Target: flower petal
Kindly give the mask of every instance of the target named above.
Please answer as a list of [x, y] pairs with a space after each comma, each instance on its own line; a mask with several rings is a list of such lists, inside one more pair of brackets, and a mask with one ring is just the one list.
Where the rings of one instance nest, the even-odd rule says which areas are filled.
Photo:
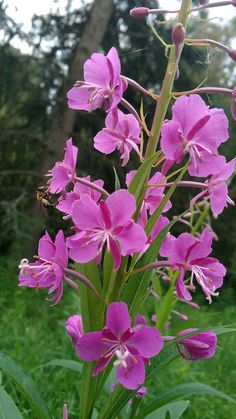
[[127, 363], [127, 368], [121, 367], [117, 368], [116, 374], [118, 383], [122, 384], [124, 387], [132, 390], [137, 388], [140, 385], [144, 383], [145, 377], [145, 371], [144, 362], [142, 358], [142, 357], [137, 354], [135, 354], [133, 358], [133, 356], [129, 356], [126, 361]]
[[109, 305], [107, 312], [106, 319], [106, 327], [111, 331], [113, 335], [117, 338], [121, 337], [124, 332], [128, 329], [130, 328], [130, 318], [127, 304], [122, 302], [114, 302]]
[[76, 350], [79, 357], [85, 361], [94, 361], [100, 358], [102, 355], [109, 347], [108, 343], [103, 340], [103, 333], [101, 332], [90, 332], [85, 334], [78, 340], [78, 341], [76, 345]]
[[160, 332], [154, 327], [144, 326], [136, 330], [132, 336], [127, 340], [126, 344], [128, 348], [134, 348], [141, 356], [146, 358], [150, 358], [158, 354], [162, 349], [164, 344]]

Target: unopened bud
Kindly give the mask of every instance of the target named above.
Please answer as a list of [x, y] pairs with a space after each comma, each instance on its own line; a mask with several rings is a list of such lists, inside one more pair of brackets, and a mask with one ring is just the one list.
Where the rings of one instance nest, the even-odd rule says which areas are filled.
[[130, 10], [130, 16], [136, 19], [141, 19], [147, 17], [149, 14], [149, 9], [146, 7], [137, 7]]
[[199, 5], [201, 6], [205, 5], [209, 3], [209, 0], [199, 0]]
[[229, 57], [234, 61], [236, 61], [236, 50], [232, 49], [228, 52]]
[[179, 67], [178, 67], [175, 74], [175, 80], [178, 80], [180, 75]]
[[177, 46], [181, 45], [184, 41], [186, 35], [186, 31], [184, 27], [181, 23], [179, 23], [173, 28], [172, 33], [172, 40], [174, 45]]
[[232, 4], [235, 8], [236, 6], [236, 0], [232, 0]]
[[232, 92], [232, 97], [231, 112], [234, 119], [235, 121], [236, 119], [236, 87], [235, 87]]

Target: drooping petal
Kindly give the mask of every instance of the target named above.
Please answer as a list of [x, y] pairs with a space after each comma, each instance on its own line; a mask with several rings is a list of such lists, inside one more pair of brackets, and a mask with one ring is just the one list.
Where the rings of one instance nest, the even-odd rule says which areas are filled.
[[98, 97], [92, 100], [90, 100], [90, 99], [92, 92], [91, 88], [90, 88], [86, 86], [83, 86], [79, 87], [74, 87], [70, 89], [67, 93], [68, 103], [69, 108], [77, 110], [92, 111], [100, 107], [100, 98]]
[[122, 302], [114, 302], [109, 305], [107, 312], [106, 319], [106, 326], [112, 333], [117, 339], [121, 337], [125, 331], [130, 328], [130, 318], [128, 310], [127, 304]]
[[150, 358], [158, 354], [162, 349], [164, 344], [160, 332], [154, 327], [144, 326], [136, 330], [132, 336], [127, 340], [126, 344], [128, 348], [132, 348], [136, 350], [142, 357], [146, 358]]
[[120, 250], [116, 242], [111, 237], [109, 240], [110, 248], [114, 262], [114, 270], [117, 270], [119, 268], [121, 260], [121, 255]]
[[190, 293], [186, 287], [183, 280], [184, 275], [184, 271], [181, 271], [180, 274], [179, 278], [177, 279], [176, 286], [176, 290], [178, 298], [181, 299], [188, 301], [191, 301], [192, 299], [192, 297]]
[[68, 250], [66, 246], [64, 234], [62, 230], [60, 230], [57, 234], [55, 240], [55, 244], [56, 248], [55, 257], [56, 262], [60, 264], [61, 266], [66, 267], [68, 263]]
[[200, 158], [196, 157], [197, 166], [194, 162], [195, 161], [191, 160], [188, 166], [188, 171], [191, 176], [201, 177], [205, 177], [209, 175], [218, 173], [224, 166], [225, 162], [225, 160], [224, 156], [218, 155], [212, 155], [204, 151], [202, 153], [202, 157]]
[[38, 249], [38, 254], [40, 258], [47, 260], [51, 260], [54, 258], [56, 249], [55, 245], [52, 240], [48, 233], [46, 232], [44, 236], [39, 240]]
[[113, 152], [116, 148], [119, 143], [119, 139], [118, 139], [110, 132], [105, 128], [99, 132], [98, 132], [94, 138], [94, 148], [101, 152], [105, 154], [109, 154]]
[[132, 355], [127, 358], [127, 368], [121, 367], [117, 368], [116, 374], [118, 383], [122, 384], [125, 388], [133, 390], [135, 389], [144, 382], [145, 378], [145, 371], [144, 362], [141, 356], [137, 354], [133, 355]]
[[64, 158], [63, 163], [67, 164], [73, 169], [75, 169], [77, 161], [78, 152], [78, 148], [72, 144], [72, 138], [71, 138], [67, 140], [66, 145]]
[[160, 141], [161, 148], [167, 160], [175, 160], [176, 156], [176, 151], [177, 153], [180, 147], [181, 147], [182, 141], [179, 135], [179, 123], [175, 121], [171, 120], [173, 121], [166, 121], [163, 125], [161, 132], [161, 143]]
[[71, 176], [69, 174], [68, 168], [64, 167], [62, 163], [56, 163], [51, 172], [52, 177], [49, 184], [49, 189], [52, 194], [56, 194], [62, 191], [71, 180]]
[[211, 206], [212, 212], [217, 215], [221, 214], [227, 205], [228, 188], [226, 184], [225, 183], [221, 183], [217, 185], [210, 189], [209, 193]]
[[103, 354], [109, 348], [110, 344], [103, 340], [103, 333], [101, 332], [90, 332], [85, 334], [77, 341], [76, 348], [79, 357], [85, 361], [94, 361], [99, 359]]

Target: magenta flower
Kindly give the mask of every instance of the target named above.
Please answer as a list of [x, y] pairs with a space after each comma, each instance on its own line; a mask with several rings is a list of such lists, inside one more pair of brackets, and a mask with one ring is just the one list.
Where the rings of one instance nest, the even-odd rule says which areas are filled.
[[80, 200], [74, 203], [72, 209], [72, 219], [75, 224], [76, 228], [79, 232], [67, 239], [67, 244], [70, 249], [70, 257], [74, 260], [81, 263], [87, 262], [100, 256], [105, 243], [109, 252], [111, 252], [114, 260], [114, 270], [118, 269], [120, 265], [121, 255], [124, 256], [138, 252], [144, 248], [146, 241], [146, 236], [142, 227], [132, 220], [132, 216], [136, 210], [135, 199], [127, 190], [121, 189], [111, 194], [105, 201], [101, 201], [97, 204], [87, 195], [81, 196]]
[[91, 111], [103, 107], [106, 111], [115, 108], [122, 98], [123, 94], [127, 87], [127, 84], [121, 79], [121, 66], [117, 51], [114, 47], [111, 48], [106, 56], [101, 53], [96, 53], [92, 54], [91, 58], [86, 61], [84, 65], [84, 81], [78, 81], [73, 88], [69, 90], [67, 94], [68, 102], [68, 106], [73, 109], [80, 110]]
[[[184, 359], [193, 361], [202, 358], [209, 358], [214, 356], [216, 348], [217, 342], [217, 337], [213, 331], [208, 331], [202, 333], [196, 334], [190, 337], [183, 338], [182, 340], [178, 342], [178, 346], [180, 354]], [[184, 336], [199, 329], [194, 328], [190, 328], [182, 331], [176, 335], [177, 337]], [[179, 347], [180, 344], [184, 346], [184, 352]]]
[[226, 182], [232, 175], [234, 171], [235, 165], [235, 159], [233, 159], [229, 162], [224, 164], [224, 166], [220, 172], [214, 175], [208, 180], [205, 181], [207, 188], [194, 197], [191, 202], [191, 208], [195, 204], [198, 199], [208, 197], [209, 195], [212, 212], [216, 215], [222, 214], [225, 207], [229, 204], [234, 206], [234, 203], [228, 195], [228, 186]]
[[161, 135], [161, 147], [166, 159], [180, 163], [187, 153], [190, 157], [188, 167], [189, 174], [192, 176], [204, 177], [209, 175], [218, 173], [220, 168], [224, 165], [224, 157], [219, 155], [217, 151], [220, 144], [228, 139], [228, 120], [223, 110], [215, 108], [211, 109], [207, 106], [199, 95], [194, 94], [187, 96], [183, 96], [176, 100], [172, 108], [173, 112], [173, 117], [171, 121], [166, 121], [163, 125]]
[[53, 168], [49, 173], [51, 178], [49, 181], [49, 191], [54, 194], [61, 192], [69, 183], [73, 181], [76, 174], [75, 170], [77, 161], [78, 148], [72, 144], [72, 138], [67, 140], [66, 145], [64, 158], [62, 162], [57, 162]]
[[82, 316], [80, 315], [71, 315], [67, 320], [65, 324], [65, 327], [67, 331], [68, 336], [71, 337], [73, 344], [76, 345], [81, 337], [82, 337], [84, 333], [83, 330]]
[[45, 234], [39, 241], [38, 250], [38, 256], [35, 257], [36, 261], [31, 263], [26, 259], [23, 258], [19, 266], [20, 270], [19, 279], [19, 286], [27, 286], [31, 288], [49, 288], [49, 295], [55, 291], [56, 291], [52, 298], [48, 301], [53, 301], [56, 305], [60, 300], [63, 293], [63, 281], [64, 281], [74, 288], [78, 288], [77, 284], [74, 281], [67, 277], [67, 274], [71, 275], [83, 282], [88, 286], [99, 296], [96, 290], [90, 280], [81, 274], [71, 269], [67, 268], [68, 262], [68, 251], [62, 229], [57, 234], [54, 243], [47, 232]]
[[137, 145], [141, 142], [140, 137], [140, 127], [138, 122], [135, 117], [131, 114], [125, 114], [116, 108], [111, 111], [108, 114], [105, 121], [105, 127], [95, 136], [94, 141], [94, 148], [105, 154], [111, 154], [116, 148], [121, 154], [121, 158], [123, 161], [122, 166], [124, 166], [128, 163], [131, 150], [134, 149], [139, 156], [140, 154], [139, 149]]
[[105, 369], [111, 360], [116, 357], [113, 365], [117, 368], [116, 373], [118, 383], [129, 389], [135, 389], [144, 383], [145, 377], [145, 368], [144, 364], [148, 362], [149, 358], [153, 357], [159, 353], [163, 347], [163, 340], [158, 330], [153, 327], [139, 325], [131, 328], [130, 318], [127, 305], [122, 302], [114, 302], [109, 305], [106, 318], [106, 324], [102, 331], [87, 333], [78, 340], [77, 347], [77, 354], [85, 361], [89, 362], [98, 361], [92, 373], [95, 376]]
[[[63, 192], [57, 203], [56, 207], [59, 211], [63, 212], [68, 215], [66, 216], [71, 216], [72, 208], [72, 206], [75, 201], [80, 199], [82, 195], [86, 194], [91, 196], [92, 199], [96, 202], [100, 199], [101, 193], [97, 191], [86, 185], [84, 185], [78, 182], [76, 182], [74, 186], [73, 191], [69, 192]], [[86, 177], [82, 179], [88, 180], [91, 183], [100, 187], [103, 187], [104, 182], [101, 180], [97, 180], [93, 182], [92, 183], [89, 176]]]
[[68, 253], [63, 232], [61, 230], [57, 233], [54, 244], [47, 231], [45, 234], [39, 241], [38, 250], [38, 255], [35, 262], [29, 263], [28, 259], [23, 259], [20, 265], [19, 286], [25, 286], [35, 288], [49, 288], [49, 294], [56, 292], [54, 296], [49, 300], [58, 303], [62, 296], [63, 292], [63, 288], [64, 270], [67, 266], [68, 262]]
[[177, 294], [180, 299], [184, 299], [190, 301], [192, 297], [183, 280], [184, 276], [186, 272], [191, 272], [191, 276], [189, 290], [195, 289], [193, 282], [194, 278], [201, 287], [210, 303], [212, 300], [211, 296], [218, 296], [216, 290], [222, 286], [224, 277], [226, 273], [225, 267], [216, 259], [208, 256], [212, 250], [212, 246], [213, 235], [206, 227], [198, 239], [197, 239], [188, 233], [183, 233], [177, 238], [171, 235], [167, 236], [160, 249], [160, 256], [169, 256], [169, 262], [173, 269], [178, 269], [180, 272], [176, 285]]

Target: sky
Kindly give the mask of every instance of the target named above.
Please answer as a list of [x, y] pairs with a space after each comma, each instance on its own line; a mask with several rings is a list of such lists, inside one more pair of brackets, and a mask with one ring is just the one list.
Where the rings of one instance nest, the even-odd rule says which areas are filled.
[[[65, 8], [69, 0], [39, 0], [5, 0], [5, 3], [8, 7], [8, 14], [17, 22], [23, 24], [23, 28], [25, 31], [29, 31], [31, 26], [31, 19], [34, 14], [46, 14], [52, 9], [54, 10], [59, 9], [60, 13], [65, 13]], [[236, 17], [236, 9], [232, 6], [224, 6], [226, 7], [214, 8], [210, 9], [210, 17], [220, 20], [224, 23], [235, 15]], [[178, 8], [180, 1], [178, 0], [159, 0], [160, 7], [168, 9]], [[29, 46], [28, 48], [27, 44], [16, 39], [12, 42], [15, 47], [19, 48], [26, 53], [30, 53]], [[74, 2], [76, 5], [76, 7], [80, 7], [81, 1], [77, 0]], [[0, 30], [0, 39], [2, 35], [3, 35]], [[139, 3], [139, 0], [137, 0], [137, 6]], [[141, 0], [140, 4], [144, 4]], [[89, 2], [92, 0], [86, 0]], [[148, 4], [147, 0], [145, 4]], [[73, 0], [71, 1], [73, 5]]]

